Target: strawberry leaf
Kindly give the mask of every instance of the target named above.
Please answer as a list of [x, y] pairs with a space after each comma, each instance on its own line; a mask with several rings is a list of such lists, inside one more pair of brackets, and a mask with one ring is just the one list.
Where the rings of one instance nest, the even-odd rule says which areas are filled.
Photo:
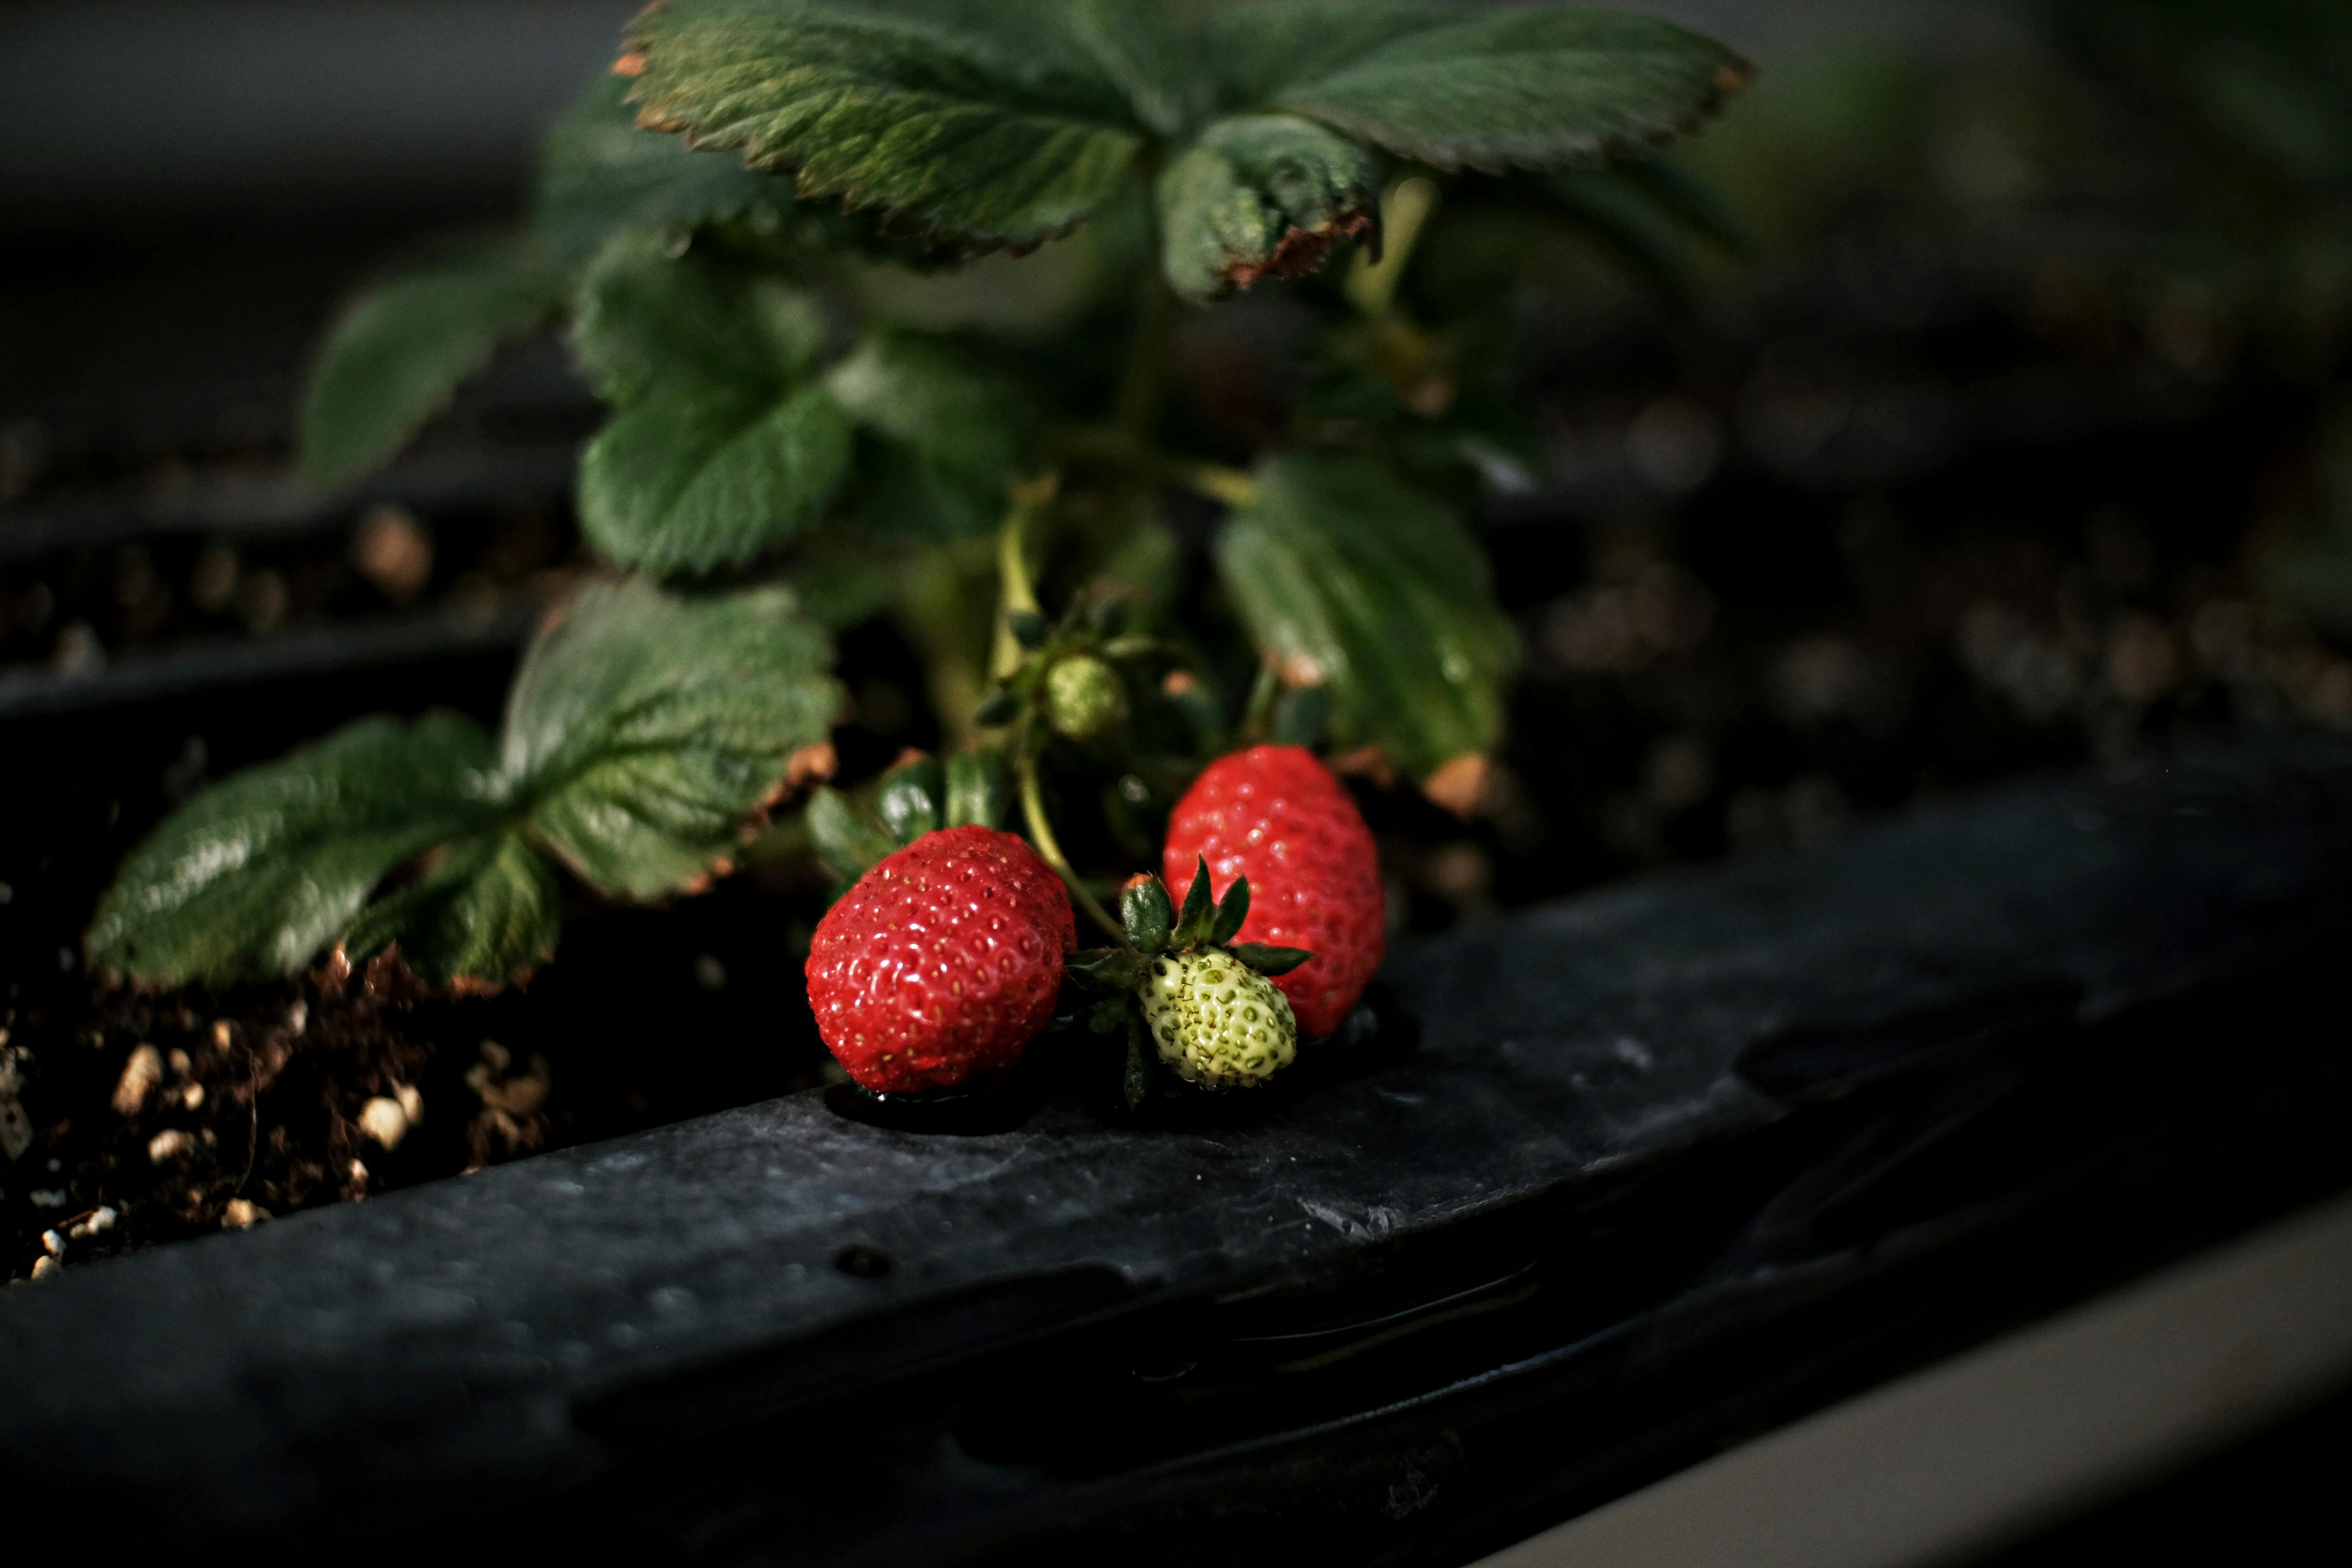
[[877, 532], [929, 542], [977, 537], [999, 527], [1006, 509], [1008, 488], [1020, 471], [1032, 422], [1019, 391], [945, 342], [900, 331], [872, 333], [826, 374], [825, 384], [868, 444], [861, 493], [851, 504], [860, 521]]
[[1249, 883], [1245, 876], [1235, 879], [1218, 904], [1209, 941], [1218, 944], [1229, 943], [1246, 921], [1251, 900]]
[[493, 991], [544, 964], [554, 953], [562, 930], [562, 895], [553, 869], [541, 852], [514, 831], [482, 834], [457, 844], [423, 879], [369, 905], [352, 924], [341, 946], [354, 965], [395, 943], [404, 965], [437, 987], [470, 993]]
[[475, 831], [500, 810], [492, 743], [478, 725], [458, 715], [436, 712], [407, 724], [383, 716], [362, 720], [282, 759], [237, 773], [172, 814], [127, 859], [103, 900], [86, 942], [90, 966], [155, 984], [222, 983], [274, 976], [300, 967], [344, 931], [376, 885], [395, 868], [433, 847]]
[[1228, 949], [1235, 958], [1258, 973], [1270, 976], [1276, 976], [1292, 972], [1314, 956], [1310, 951], [1253, 942], [1234, 944]]
[[446, 409], [462, 384], [488, 365], [499, 345], [533, 329], [552, 313], [562, 295], [562, 274], [527, 245], [510, 241], [475, 249], [392, 278], [353, 299], [339, 316], [309, 374], [299, 417], [299, 464], [304, 479], [322, 487], [336, 487], [370, 472], [393, 458], [430, 419]]
[[1162, 232], [1162, 265], [1170, 283], [1181, 296], [1200, 302], [1251, 285], [1262, 276], [1298, 277], [1313, 271], [1339, 240], [1379, 234], [1379, 178], [1369, 154], [1341, 135], [1293, 115], [1252, 115], [1215, 121], [1160, 174], [1156, 189]]
[[502, 752], [503, 776], [512, 796], [526, 802], [531, 830], [587, 881], [611, 895], [649, 900], [694, 889], [728, 866], [728, 858], [788, 784], [793, 753], [824, 740], [840, 700], [839, 687], [824, 671], [831, 658], [828, 641], [802, 616], [788, 589], [766, 588], [699, 597], [677, 596], [635, 579], [583, 589], [562, 622], [530, 649], [510, 694]]
[[807, 387], [766, 397], [744, 396], [730, 390], [666, 389], [616, 416], [590, 444], [582, 459], [579, 502], [582, 533], [601, 554], [617, 563], [661, 574], [700, 573], [749, 560], [791, 537], [821, 510], [850, 467], [850, 433], [839, 405], [823, 387]]
[[625, 97], [633, 84], [625, 78], [604, 73], [556, 121], [542, 145], [533, 201], [533, 229], [551, 250], [572, 262], [585, 260], [615, 235], [628, 229], [688, 229], [751, 216], [762, 227], [778, 226], [798, 205], [791, 179], [748, 169], [733, 155], [694, 153], [682, 139], [641, 129]]
[[1335, 746], [1377, 745], [1414, 777], [1425, 777], [1451, 758], [1492, 748], [1504, 718], [1501, 683], [1517, 661], [1515, 630], [1493, 597], [1491, 572], [1479, 543], [1451, 510], [1365, 457], [1287, 452], [1269, 459], [1260, 470], [1254, 500], [1233, 514], [1214, 546], [1221, 580], [1253, 639], [1293, 686], [1329, 685], [1332, 695], [1331, 733]]
[[1160, 100], [1171, 68], [1126, 41], [1145, 37], [1148, 0], [676, 0], [644, 12], [633, 25], [632, 48], [643, 68], [634, 95], [645, 125], [688, 133], [695, 144], [737, 149], [752, 167], [793, 172], [802, 195], [883, 209], [901, 223], [977, 248], [1031, 246], [1083, 220], [1129, 181], [1146, 129], [1179, 111]]
[[703, 571], [748, 560], [789, 537], [824, 509], [851, 462], [849, 422], [832, 393], [808, 381], [824, 346], [824, 317], [814, 300], [774, 280], [745, 275], [693, 250], [673, 259], [653, 237], [630, 236], [601, 254], [580, 289], [573, 339], [581, 361], [604, 395], [623, 407], [583, 454], [579, 503], [583, 534], [604, 555], [655, 572]]
[[1695, 125], [1751, 74], [1747, 61], [1714, 41], [1657, 18], [1595, 8], [1552, 6], [1484, 12], [1446, 5], [1363, 3], [1239, 6], [1216, 17], [1210, 48], [1228, 74], [1228, 93], [1236, 103], [1300, 113], [1395, 153], [1444, 168], [1553, 167], [1596, 163], [1643, 149]]
[[698, 245], [675, 255], [659, 235], [631, 234], [605, 247], [583, 277], [574, 300], [573, 349], [597, 391], [607, 401], [625, 407], [656, 390], [686, 385], [768, 393], [782, 385], [804, 384], [814, 375], [825, 346], [828, 320], [817, 298], [776, 279], [731, 265]]

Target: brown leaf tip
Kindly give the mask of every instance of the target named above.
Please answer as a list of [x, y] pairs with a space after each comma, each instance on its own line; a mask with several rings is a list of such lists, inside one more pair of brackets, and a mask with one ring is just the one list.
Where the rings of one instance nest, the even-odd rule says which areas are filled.
[[1223, 278], [1234, 289], [1248, 289], [1263, 277], [1297, 278], [1308, 275], [1319, 268], [1333, 247], [1343, 240], [1358, 237], [1377, 230], [1377, 215], [1360, 208], [1318, 227], [1290, 226], [1263, 264], [1237, 262], [1224, 268]]
[[643, 75], [646, 68], [646, 58], [641, 50], [631, 49], [616, 58], [611, 68], [612, 74], [625, 78], [635, 78]]

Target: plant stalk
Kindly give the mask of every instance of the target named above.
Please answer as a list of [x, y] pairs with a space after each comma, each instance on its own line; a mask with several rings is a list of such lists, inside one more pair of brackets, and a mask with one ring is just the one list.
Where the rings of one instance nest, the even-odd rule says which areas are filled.
[[991, 660], [991, 676], [1002, 681], [1019, 668], [1025, 652], [1011, 631], [1011, 617], [1016, 613], [1042, 613], [1034, 581], [1025, 558], [1025, 535], [1028, 523], [1050, 503], [1058, 489], [1059, 473], [1051, 472], [1013, 486], [1010, 504], [998, 535], [997, 557], [1000, 583], [1000, 602]]
[[1017, 773], [1024, 816], [1032, 839], [1043, 858], [1064, 880], [1076, 904], [1116, 941], [1125, 942], [1125, 927], [1108, 912], [1084, 884], [1058, 844], [1044, 807], [1036, 760], [1024, 732], [1017, 745]]
[[1136, 327], [1129, 342], [1113, 406], [1116, 427], [1139, 442], [1148, 442], [1159, 422], [1181, 304], [1157, 264], [1148, 268]]

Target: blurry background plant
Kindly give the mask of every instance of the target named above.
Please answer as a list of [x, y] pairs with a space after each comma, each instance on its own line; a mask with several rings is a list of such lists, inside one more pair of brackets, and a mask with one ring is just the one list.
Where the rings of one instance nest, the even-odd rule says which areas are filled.
[[[1474, 177], [1445, 185], [1408, 247], [1422, 194], [1384, 170], [1390, 266], [1358, 269], [1342, 245], [1323, 275], [1178, 315], [1159, 444], [1233, 467], [1276, 440], [1372, 447], [1437, 495], [1494, 562], [1494, 595], [1522, 654], [1473, 816], [1365, 782], [1402, 928], [1433, 931], [1639, 868], [1814, 839], [1932, 794], [2217, 729], [2352, 722], [2351, 244], [2342, 173], [2347, 22], [2333, 4], [1661, 4], [1650, 8], [1727, 41], [1765, 68], [1720, 118], [1634, 175], [1553, 178], [1538, 210]], [[384, 241], [501, 208], [488, 105], [520, 121], [594, 59], [629, 5], [581, 5], [562, 71], [553, 22], [524, 46], [492, 36], [562, 7], [353, 4], [341, 26], [378, 19], [342, 91], [354, 104], [406, 68], [439, 91], [373, 149], [278, 128], [210, 157], [221, 112], [129, 148], [139, 105], [105, 100], [105, 82], [139, 79], [118, 33], [72, 57], [67, 22], [35, 30], [0, 143], [11, 283], [0, 301], [0, 704], [63, 702], [214, 647], [291, 649], [329, 626], [489, 650], [385, 679], [227, 711], [150, 710], [154, 737], [101, 776], [63, 773], [41, 833], [0, 841], [17, 1041], [78, 1028], [89, 1005], [58, 963], [125, 847], [196, 784], [373, 706], [437, 700], [495, 721], [500, 658], [583, 563], [567, 498], [575, 447], [599, 419], [547, 332], [525, 333], [382, 476], [324, 490], [287, 477], [297, 362], [334, 294]], [[549, 1056], [554, 1137], [585, 1136], [805, 1081], [741, 1068], [753, 1050], [590, 1059], [590, 1026], [716, 1044], [789, 1033], [774, 993], [746, 983], [806, 931], [832, 879], [791, 816], [742, 856], [751, 874], [662, 913], [579, 904], [563, 961], [464, 1024], [422, 1010], [417, 1027]], [[835, 779], [854, 797], [908, 748], [952, 749], [991, 679], [997, 541], [974, 536], [872, 550], [822, 524], [788, 547], [803, 604], [825, 607], [847, 696]], [[1049, 395], [1109, 405], [1140, 214], [1115, 207], [1034, 251], [929, 271], [883, 248], [831, 272], [827, 355], [842, 353], [852, 311]], [[1066, 459], [1057, 516], [1029, 542], [1057, 633], [1066, 605], [1122, 600], [1145, 631], [1175, 602], [1194, 616], [1181, 661], [1232, 722], [1255, 673], [1232, 602], [1213, 595], [1223, 503], [1165, 484], [1130, 557], [1087, 557], [1092, 451]], [[1168, 781], [1060, 740], [1075, 858], [1133, 863]], [[155, 48], [158, 72], [220, 95], [297, 24], [226, 5]], [[1128, 723], [1157, 725], [1199, 700], [1137, 675]], [[290, 82], [336, 79], [313, 65], [253, 75], [255, 124]], [[1381, 300], [1457, 335], [1437, 346], [1383, 330]], [[47, 1050], [24, 1070], [34, 1121], [68, 1058]], [[23, 173], [33, 160], [84, 171], [81, 206]], [[585, 983], [626, 963], [649, 975], [643, 1005]], [[92, 159], [121, 142], [110, 206]], [[723, 241], [765, 256], [782, 238], [751, 231]]]

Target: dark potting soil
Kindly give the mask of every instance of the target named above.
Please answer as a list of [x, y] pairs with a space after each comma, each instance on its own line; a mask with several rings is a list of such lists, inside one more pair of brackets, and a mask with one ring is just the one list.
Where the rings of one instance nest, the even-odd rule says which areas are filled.
[[810, 1087], [825, 1080], [824, 1054], [799, 980], [801, 898], [773, 896], [745, 879], [675, 910], [588, 910], [567, 929], [563, 959], [523, 987], [464, 1002], [427, 998], [384, 963], [349, 976], [324, 967], [276, 984], [143, 994], [47, 963], [47, 976], [24, 963], [1, 1011], [31, 1148], [7, 1170], [0, 1197], [0, 1256], [10, 1278], [22, 1278], [53, 1252], [74, 1263], [458, 1173], [553, 1146], [590, 1141]]

